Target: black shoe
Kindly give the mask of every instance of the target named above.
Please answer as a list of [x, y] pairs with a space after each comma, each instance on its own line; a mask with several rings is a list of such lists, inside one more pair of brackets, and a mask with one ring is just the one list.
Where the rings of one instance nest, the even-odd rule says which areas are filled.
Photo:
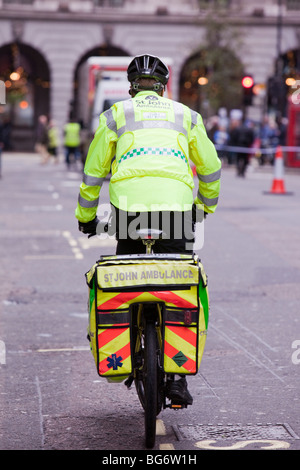
[[185, 405], [192, 405], [193, 401], [193, 399], [189, 392], [187, 388], [187, 382], [185, 377], [183, 377], [178, 380], [170, 382], [167, 387], [167, 396], [172, 402]]

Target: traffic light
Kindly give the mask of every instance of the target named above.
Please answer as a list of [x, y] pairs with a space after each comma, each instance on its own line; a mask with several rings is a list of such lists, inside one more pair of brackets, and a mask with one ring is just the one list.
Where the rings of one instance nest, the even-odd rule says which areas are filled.
[[252, 105], [253, 93], [254, 81], [252, 76], [250, 75], [246, 75], [242, 78], [243, 98], [243, 104], [246, 106], [250, 106]]

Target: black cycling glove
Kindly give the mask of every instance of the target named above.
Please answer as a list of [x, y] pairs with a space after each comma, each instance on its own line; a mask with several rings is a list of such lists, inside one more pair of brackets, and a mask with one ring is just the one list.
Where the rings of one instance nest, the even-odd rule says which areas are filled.
[[203, 209], [203, 206], [199, 205], [197, 205], [194, 203], [192, 207], [192, 217], [193, 223], [200, 222], [200, 223], [206, 218], [207, 214]]
[[79, 231], [80, 231], [85, 234], [89, 234], [96, 235], [97, 223], [98, 225], [99, 220], [96, 215], [96, 217], [94, 219], [88, 222], [84, 223], [79, 221], [78, 224]]

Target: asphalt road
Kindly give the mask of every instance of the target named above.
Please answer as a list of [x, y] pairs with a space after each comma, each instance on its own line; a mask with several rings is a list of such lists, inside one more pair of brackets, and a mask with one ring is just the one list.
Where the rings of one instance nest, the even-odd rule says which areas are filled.
[[[13, 450], [144, 450], [143, 414], [134, 389], [128, 391], [123, 384], [110, 384], [98, 376], [86, 337], [87, 319], [87, 291], [84, 275], [101, 254], [114, 253], [115, 240], [88, 239], [78, 232], [74, 214], [81, 177], [80, 168], [67, 171], [63, 163], [40, 165], [37, 155], [4, 154], [0, 188], [0, 449]], [[300, 290], [300, 173], [289, 172], [285, 174], [286, 195], [264, 194], [270, 190], [273, 176], [271, 168], [262, 169], [250, 168], [245, 179], [236, 178], [234, 169], [224, 167], [220, 203], [216, 213], [205, 220], [203, 248], [198, 252], [208, 274], [211, 310], [208, 334], [204, 357], [198, 375], [189, 379], [189, 388], [194, 398], [193, 406], [178, 412], [166, 410], [159, 415], [156, 450], [189, 451], [197, 455], [204, 449], [300, 449], [300, 408], [299, 404], [300, 338], [299, 312]], [[107, 203], [108, 185], [105, 181], [101, 200]]]

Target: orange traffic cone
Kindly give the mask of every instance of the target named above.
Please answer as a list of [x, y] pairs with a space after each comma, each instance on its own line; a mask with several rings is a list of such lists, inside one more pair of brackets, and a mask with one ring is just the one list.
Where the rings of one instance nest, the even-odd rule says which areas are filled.
[[270, 192], [263, 192], [266, 194], [276, 194], [289, 195], [293, 194], [291, 192], [287, 192], [285, 188], [284, 177], [284, 166], [283, 155], [281, 146], [278, 146], [276, 150], [275, 158], [274, 163], [274, 176]]
[[274, 177], [271, 189], [271, 193], [280, 194], [284, 194], [286, 193], [284, 180], [283, 178], [284, 170], [284, 165], [282, 151], [282, 149], [279, 145], [276, 150], [274, 165]]

